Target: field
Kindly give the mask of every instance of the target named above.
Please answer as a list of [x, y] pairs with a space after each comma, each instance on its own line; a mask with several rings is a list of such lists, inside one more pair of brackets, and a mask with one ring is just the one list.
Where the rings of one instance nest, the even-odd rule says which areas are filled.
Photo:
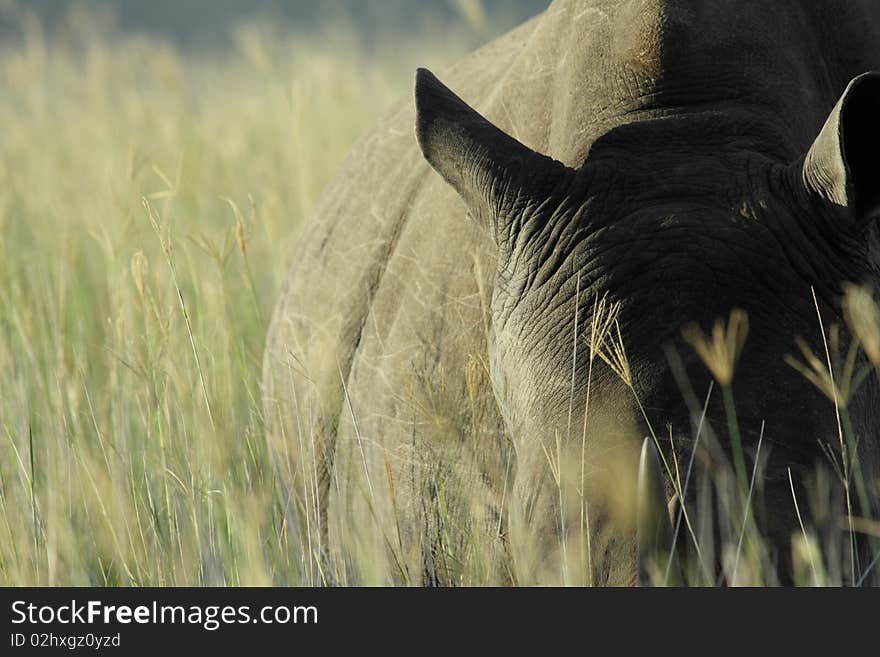
[[[75, 13], [51, 34], [35, 20], [22, 17], [23, 38], [0, 49], [0, 227], [4, 236], [0, 266], [0, 585], [296, 585], [310, 581], [308, 556], [288, 526], [264, 440], [259, 383], [266, 326], [300, 232], [323, 187], [355, 139], [388, 107], [410, 93], [415, 65], [443, 66], [474, 44], [473, 28], [441, 38], [415, 34], [402, 42], [367, 47], [348, 30], [327, 28], [317, 33], [283, 33], [262, 24], [240, 25], [232, 51], [188, 54], [159, 39], [116, 35], [93, 16]], [[845, 578], [806, 530], [795, 546], [801, 583], [836, 584]], [[744, 583], [766, 583], [757, 539], [746, 539], [740, 576]], [[868, 301], [862, 307], [866, 336], [875, 335]]]
[[93, 15], [74, 14], [51, 35], [37, 22], [24, 16], [22, 41], [1, 51], [0, 224], [4, 233], [0, 286], [0, 585], [248, 585], [300, 583], [298, 548], [288, 544], [262, 433], [259, 382], [265, 329], [300, 230], [322, 188], [356, 138], [390, 105], [409, 94], [416, 63], [444, 64], [468, 47], [472, 34], [375, 46], [368, 52], [351, 31], [328, 28], [318, 33], [284, 34], [266, 25], [241, 25], [232, 52], [183, 53], [167, 43], [143, 37], [112, 36]]

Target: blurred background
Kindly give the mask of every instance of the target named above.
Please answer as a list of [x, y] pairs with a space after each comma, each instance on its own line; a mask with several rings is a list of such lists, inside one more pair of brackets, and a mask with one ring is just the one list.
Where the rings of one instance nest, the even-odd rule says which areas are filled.
[[[53, 27], [63, 23], [73, 7], [101, 15], [106, 24], [127, 32], [141, 32], [168, 39], [185, 47], [229, 44], [236, 25], [249, 21], [270, 22], [281, 29], [315, 29], [328, 24], [350, 26], [367, 42], [376, 38], [394, 38], [395, 33], [403, 30], [438, 31], [460, 28], [464, 24], [476, 37], [492, 35], [538, 13], [549, 4], [549, 0], [154, 0], [81, 0], [77, 2], [58, 0], [28, 0], [25, 4], [46, 26]], [[14, 35], [16, 24], [6, 16], [1, 24], [3, 36], [8, 38]], [[15, 3], [3, 0], [0, 4], [8, 9]]]
[[315, 584], [303, 535], [287, 520], [298, 512], [279, 496], [264, 439], [260, 382], [266, 328], [302, 231], [322, 191], [355, 141], [397, 102], [410, 102], [415, 66], [441, 69], [545, 6], [542, 0], [323, 0], [319, 1], [143, 0], [0, 0], [0, 357], [0, 585]]

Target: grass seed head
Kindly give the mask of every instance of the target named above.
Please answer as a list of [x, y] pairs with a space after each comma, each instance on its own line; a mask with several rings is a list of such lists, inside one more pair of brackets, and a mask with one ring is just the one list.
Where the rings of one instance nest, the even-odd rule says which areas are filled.
[[684, 338], [694, 349], [719, 384], [726, 386], [731, 383], [734, 375], [736, 364], [740, 356], [748, 335], [749, 326], [747, 314], [738, 308], [731, 311], [726, 325], [720, 319], [715, 322], [710, 336], [706, 335], [697, 324], [689, 324], [683, 331]]
[[620, 302], [609, 303], [606, 295], [600, 299], [597, 295], [594, 305], [590, 331], [587, 337], [591, 361], [597, 356], [607, 364], [628, 387], [633, 388], [633, 379], [623, 341], [618, 319], [620, 308]]
[[865, 286], [858, 286], [850, 285], [846, 291], [844, 301], [844, 315], [847, 323], [860, 342], [865, 353], [874, 365], [880, 366], [880, 309], [874, 300], [871, 290]]

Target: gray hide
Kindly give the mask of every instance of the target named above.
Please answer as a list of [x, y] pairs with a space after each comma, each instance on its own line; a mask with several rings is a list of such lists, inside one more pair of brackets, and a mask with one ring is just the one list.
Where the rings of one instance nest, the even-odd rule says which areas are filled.
[[[789, 466], [800, 486], [827, 458], [818, 443], [838, 444], [833, 404], [783, 360], [801, 336], [816, 354], [825, 354], [811, 287], [826, 325], [842, 322], [841, 295], [845, 281], [878, 285], [878, 230], [874, 218], [880, 195], [880, 78], [859, 74], [880, 68], [880, 4], [871, 0], [556, 0], [546, 12], [469, 56], [439, 77], [420, 71], [415, 98], [399, 105], [359, 142], [327, 190], [299, 248], [271, 325], [264, 366], [266, 429], [289, 505], [291, 528], [315, 568], [311, 575], [329, 583], [635, 583], [637, 576], [634, 517], [639, 449], [648, 431], [637, 397], [671, 460], [670, 430], [684, 464], [710, 376], [680, 335], [691, 321], [706, 330], [736, 307], [748, 313], [750, 329], [733, 387], [749, 470], [762, 421], [767, 445], [755, 512], [774, 562], [787, 569], [790, 536], [797, 526], [787, 476]], [[878, 389], [873, 380], [860, 388], [848, 409], [867, 480], [867, 506], [877, 505]], [[596, 300], [619, 305], [617, 316], [633, 379], [631, 390], [586, 345]], [[730, 440], [718, 386], [705, 421], [715, 429], [719, 460], [730, 456]]]

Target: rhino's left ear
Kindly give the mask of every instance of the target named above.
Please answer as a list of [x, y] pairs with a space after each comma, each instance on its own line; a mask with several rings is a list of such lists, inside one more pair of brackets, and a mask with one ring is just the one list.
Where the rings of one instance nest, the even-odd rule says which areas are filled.
[[499, 242], [511, 237], [512, 226], [518, 223], [520, 212], [540, 207], [574, 175], [574, 171], [554, 160], [530, 149], [492, 124], [444, 85], [429, 70], [419, 69], [416, 78], [415, 97], [417, 114], [416, 135], [421, 149], [427, 161], [461, 196], [477, 220], [487, 225]]
[[803, 167], [803, 179], [809, 190], [832, 204], [847, 208], [856, 224], [863, 225], [880, 215], [880, 72], [870, 72], [853, 79], [834, 108], [805, 159]]

